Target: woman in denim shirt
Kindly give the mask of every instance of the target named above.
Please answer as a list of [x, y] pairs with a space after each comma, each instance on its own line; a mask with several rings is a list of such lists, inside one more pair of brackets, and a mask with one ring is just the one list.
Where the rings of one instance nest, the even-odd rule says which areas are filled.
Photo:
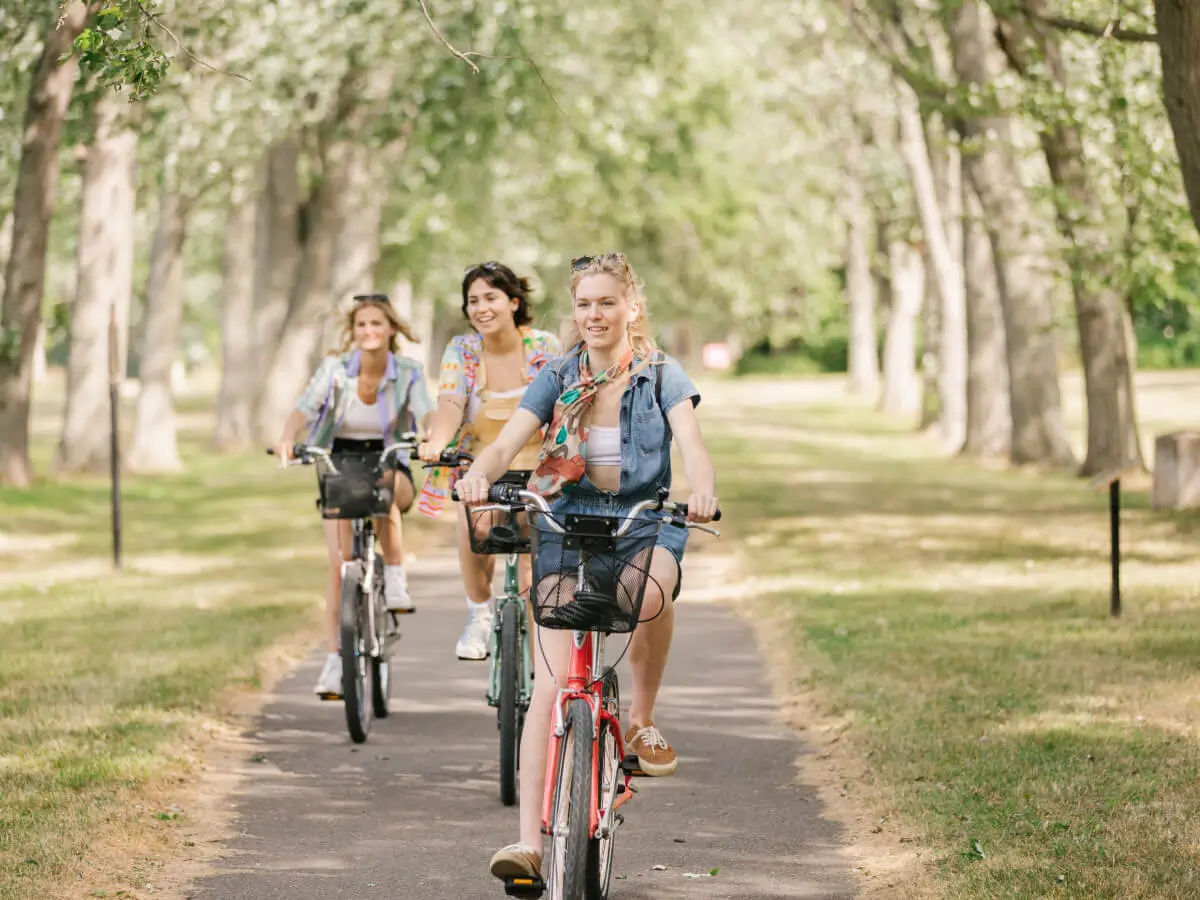
[[[530, 488], [553, 500], [552, 510], [559, 515], [573, 512], [617, 516], [671, 484], [671, 439], [677, 437], [691, 489], [688, 518], [696, 522], [709, 522], [717, 509], [714, 471], [694, 410], [701, 397], [678, 363], [658, 352], [649, 335], [646, 301], [636, 276], [622, 253], [576, 259], [572, 264], [571, 290], [573, 306], [566, 357], [547, 365], [528, 388], [517, 412], [456, 486], [461, 500], [472, 505], [486, 502], [488, 489], [527, 440], [543, 425], [550, 425]], [[669, 652], [674, 622], [673, 604], [665, 600], [678, 594], [687, 531], [664, 527], [654, 551], [644, 597], [644, 613], [630, 645], [633, 692], [626, 742], [647, 775], [670, 775], [677, 769], [677, 754], [653, 722], [653, 711]], [[490, 870], [498, 879], [541, 874], [541, 807], [551, 715], [557, 690], [565, 682], [571, 632], [538, 628], [538, 639], [544, 652], [535, 654], [534, 692], [522, 739], [521, 841], [495, 853]]]

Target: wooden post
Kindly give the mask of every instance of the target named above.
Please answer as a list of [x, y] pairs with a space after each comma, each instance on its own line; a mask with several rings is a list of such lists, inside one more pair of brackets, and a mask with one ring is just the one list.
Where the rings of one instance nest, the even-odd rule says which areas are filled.
[[1096, 490], [1107, 488], [1109, 496], [1111, 584], [1110, 593], [1110, 616], [1115, 617], [1121, 616], [1120, 579], [1120, 483], [1123, 476], [1140, 472], [1141, 468], [1137, 466], [1126, 466], [1099, 473], [1089, 481], [1089, 488]]
[[120, 464], [119, 415], [121, 373], [118, 368], [120, 359], [116, 304], [111, 309], [108, 333], [108, 346], [110, 389], [110, 463], [111, 489], [113, 562], [115, 568], [120, 569], [122, 565], [122, 531], [120, 485]]

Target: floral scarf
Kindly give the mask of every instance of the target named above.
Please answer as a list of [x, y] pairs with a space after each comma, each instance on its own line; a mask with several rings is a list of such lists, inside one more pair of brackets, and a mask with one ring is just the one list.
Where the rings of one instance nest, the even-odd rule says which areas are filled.
[[634, 362], [633, 348], [629, 347], [617, 364], [597, 375], [591, 373], [587, 350], [581, 350], [579, 364], [579, 382], [563, 391], [556, 402], [549, 427], [542, 448], [538, 467], [530, 479], [529, 489], [547, 498], [556, 496], [566, 487], [577, 484], [582, 480], [586, 467], [588, 426], [583, 423], [601, 386], [616, 380], [632, 370]]

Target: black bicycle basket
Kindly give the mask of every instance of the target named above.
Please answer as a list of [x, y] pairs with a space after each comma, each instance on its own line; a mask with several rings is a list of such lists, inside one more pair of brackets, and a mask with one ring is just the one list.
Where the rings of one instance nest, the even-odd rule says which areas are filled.
[[[529, 553], [531, 544], [529, 523], [522, 507], [518, 509], [515, 515], [494, 510], [481, 512], [478, 507], [466, 506], [469, 528], [468, 535], [471, 549], [475, 554], [490, 555], [506, 555], [510, 553]], [[531, 473], [527, 471], [515, 470], [506, 472], [495, 483], [524, 488]]]
[[334, 455], [333, 462], [338, 471], [336, 475], [322, 467], [318, 475], [322, 518], [329, 519], [356, 519], [387, 516], [393, 501], [394, 491], [393, 473], [381, 470], [379, 453], [349, 453]]
[[[622, 633], [632, 632], [638, 624], [653, 553], [661, 524], [658, 519], [640, 518], [634, 520], [625, 534], [617, 538], [616, 531], [628, 520], [615, 517], [568, 514], [557, 518], [535, 510], [532, 514], [532, 606], [536, 624], [547, 628]], [[552, 521], [565, 526], [566, 534], [556, 533]], [[583, 582], [579, 579], [581, 559]]]

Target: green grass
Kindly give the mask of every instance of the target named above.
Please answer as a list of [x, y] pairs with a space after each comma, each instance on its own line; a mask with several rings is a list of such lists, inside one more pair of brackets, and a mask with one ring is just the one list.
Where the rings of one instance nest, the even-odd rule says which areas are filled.
[[[153, 806], [161, 786], [191, 772], [194, 738], [225, 707], [229, 691], [257, 685], [263, 651], [318, 631], [325, 571], [322, 531], [312, 503], [316, 488], [311, 469], [279, 472], [264, 454], [220, 458], [207, 450], [209, 402], [202, 397], [183, 402], [182, 474], [124, 478], [125, 566], [119, 573], [111, 570], [108, 480], [92, 476], [57, 482], [44, 478], [29, 490], [0, 489], [0, 899], [66, 895], [66, 886], [132, 890], [139, 886], [139, 860], [155, 848], [136, 845], [115, 871], [96, 859], [124, 835], [143, 845], [182, 816]], [[35, 454], [44, 473], [52, 448], [58, 406], [52, 399], [39, 405]]]
[[867, 409], [816, 400], [764, 411], [737, 405], [733, 393], [708, 414], [723, 426], [707, 428], [717, 462], [727, 535], [735, 538], [755, 579], [744, 586], [763, 614], [784, 620], [796, 694], [807, 696], [824, 723], [837, 723], [864, 778], [844, 787], [861, 810], [916, 830], [926, 851], [899, 897], [1200, 897], [1200, 741], [1200, 586], [1194, 515], [1153, 516], [1143, 494], [1126, 497], [1123, 581], [1126, 615], [1118, 622], [1108, 618], [1107, 499], [1071, 477], [987, 471], [969, 462], [936, 457], [929, 443]]

